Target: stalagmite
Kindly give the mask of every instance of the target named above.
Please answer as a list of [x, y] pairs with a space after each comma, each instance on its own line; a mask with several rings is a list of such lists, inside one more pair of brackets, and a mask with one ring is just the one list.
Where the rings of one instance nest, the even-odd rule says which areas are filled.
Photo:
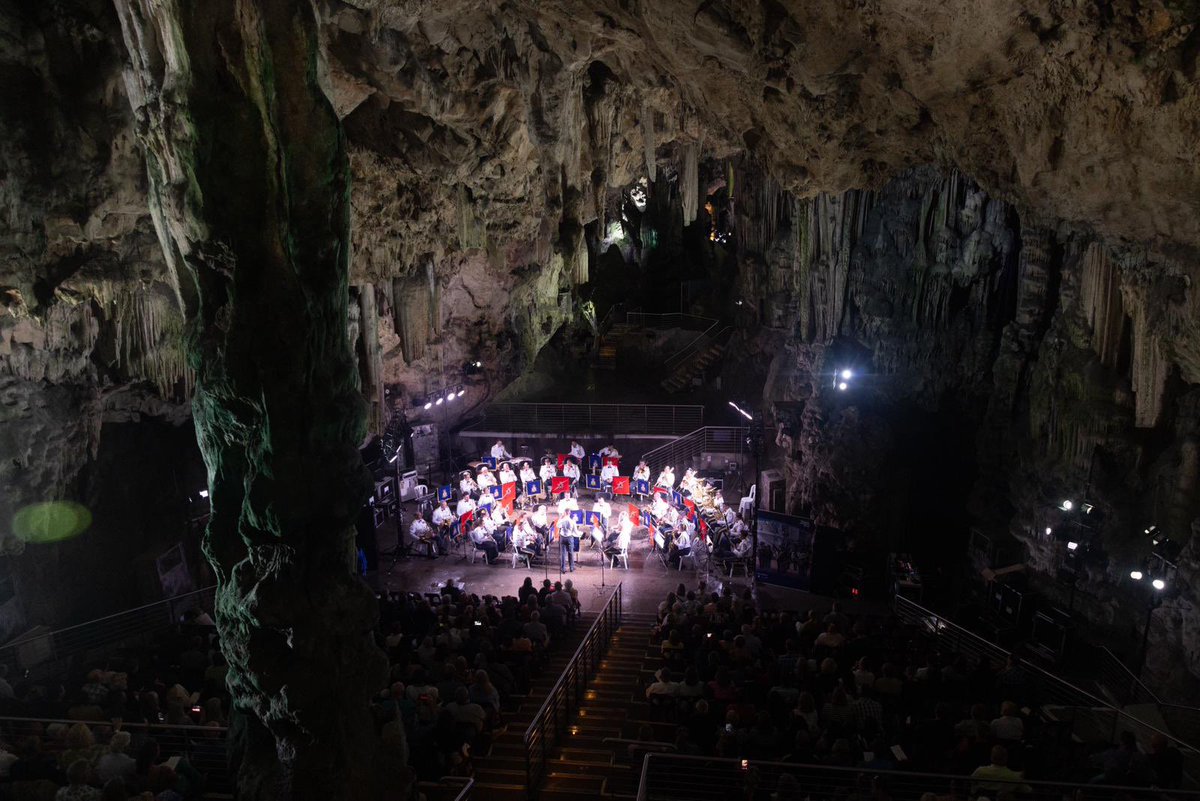
[[205, 6], [203, 14], [178, 0], [116, 0], [128, 58], [126, 81], [145, 156], [153, 212], [166, 260], [176, 273], [198, 373], [193, 409], [200, 446], [209, 472], [211, 514], [204, 547], [217, 578], [216, 617], [234, 710], [238, 798], [337, 801], [379, 798], [382, 782], [376, 771], [377, 740], [368, 702], [386, 680], [386, 660], [370, 636], [379, 612], [374, 595], [354, 574], [354, 522], [371, 486], [357, 449], [365, 430], [354, 357], [348, 340], [349, 168], [343, 131], [317, 80], [317, 33], [313, 7], [281, 0]]

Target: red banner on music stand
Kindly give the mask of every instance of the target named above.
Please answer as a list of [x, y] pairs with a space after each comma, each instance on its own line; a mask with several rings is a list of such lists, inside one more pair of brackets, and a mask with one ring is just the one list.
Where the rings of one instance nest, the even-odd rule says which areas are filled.
[[612, 465], [619, 469], [620, 460], [619, 457], [613, 457], [609, 456], [603, 458], [602, 462], [603, 466]]
[[509, 482], [502, 485], [501, 489], [502, 493], [500, 501], [510, 515], [513, 511], [517, 496], [517, 482]]
[[630, 495], [630, 476], [622, 477], [618, 476], [613, 478], [612, 485], [612, 491], [614, 495]]
[[688, 518], [691, 519], [694, 517], [696, 510], [696, 503], [689, 498], [685, 498], [683, 501], [684, 507], [688, 510], [687, 513]]
[[555, 477], [551, 479], [551, 493], [557, 495], [564, 494], [570, 492], [571, 486], [571, 479], [568, 477]]
[[568, 454], [559, 453], [557, 456], [557, 468], [558, 472], [562, 472], [563, 468], [565, 462], [568, 457]]
[[640, 510], [636, 504], [628, 504], [628, 516], [635, 526], [641, 525], [640, 520]]
[[474, 518], [474, 511], [470, 511], [460, 517], [460, 531], [465, 532], [469, 523], [473, 522]]
[[655, 486], [652, 491], [652, 495], [656, 495], [661, 494], [665, 496], [669, 499], [671, 492], [670, 490], [664, 487], [660, 486]]
[[698, 518], [698, 530], [703, 541], [707, 542], [708, 536], [708, 525], [702, 517]]

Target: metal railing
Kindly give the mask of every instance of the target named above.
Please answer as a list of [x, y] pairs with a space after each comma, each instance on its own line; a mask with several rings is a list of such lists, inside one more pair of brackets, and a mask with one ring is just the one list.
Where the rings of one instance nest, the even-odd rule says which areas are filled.
[[[1026, 660], [1018, 660], [1020, 667], [1029, 674], [1035, 685], [1034, 693], [1044, 712], [1049, 711], [1059, 722], [1070, 723], [1072, 734], [1083, 740], [1100, 738], [1113, 743], [1121, 729], [1132, 731], [1143, 744], [1154, 734], [1161, 734], [1182, 751], [1189, 765], [1200, 765], [1200, 752], [1188, 742], [1156, 725], [1157, 721], [1145, 719], [1117, 707], [1105, 700]], [[895, 595], [893, 608], [898, 618], [945, 645], [948, 650], [987, 660], [996, 668], [1004, 667], [1011, 653], [907, 598]]]
[[436, 782], [418, 782], [414, 784], [412, 797], [415, 799], [423, 796], [426, 801], [469, 801], [475, 785], [475, 779], [468, 777], [444, 776]]
[[483, 420], [463, 431], [480, 430], [522, 433], [569, 434], [588, 432], [612, 434], [675, 435], [690, 432], [703, 424], [704, 406], [694, 405], [621, 404], [543, 403], [499, 403], [486, 406]]
[[1166, 702], [1137, 676], [1108, 647], [1102, 647], [1096, 662], [1097, 684], [1121, 706], [1151, 705], [1156, 706], [1168, 730], [1174, 735], [1185, 742], [1200, 744], [1200, 708]]
[[1016, 797], [1038, 801], [1056, 801], [1084, 797], [1092, 801], [1099, 799], [1173, 799], [1200, 801], [1200, 791], [1164, 790], [1068, 782], [1027, 780], [1012, 782], [988, 779], [972, 780], [969, 776], [839, 767], [809, 764], [714, 758], [650, 752], [644, 757], [637, 797], [638, 801], [725, 801], [729, 799], [768, 799], [780, 789], [781, 779], [785, 774], [795, 781], [795, 797], [818, 801], [828, 799], [871, 798], [892, 801], [918, 801], [927, 792], [942, 798], [964, 798], [985, 795], [990, 798], [1009, 799]]
[[570, 716], [579, 708], [588, 680], [595, 672], [614, 632], [622, 623], [623, 584], [618, 582], [613, 593], [586, 634], [545, 701], [534, 716], [523, 736], [526, 761], [526, 788], [530, 797], [534, 798], [545, 776], [550, 752], [558, 743], [569, 724]]
[[59, 670], [63, 662], [73, 657], [84, 656], [98, 658], [132, 641], [163, 631], [180, 622], [183, 614], [190, 609], [200, 607], [212, 611], [216, 585], [53, 631], [20, 636], [0, 646], [0, 662], [8, 664], [11, 670], [30, 670], [30, 678], [39, 678]]
[[719, 322], [715, 319], [683, 313], [649, 313], [637, 311], [630, 311], [625, 314], [623, 322], [628, 325], [645, 328], [656, 328], [660, 329], [677, 328], [692, 330], [704, 330]]
[[[227, 757], [227, 726], [213, 726], [150, 724], [121, 721], [119, 728], [130, 733], [134, 739], [134, 746], [129, 753], [134, 754], [142, 739], [152, 739], [159, 747], [162, 761], [177, 755], [204, 777], [204, 793], [228, 794], [232, 792], [234, 784]], [[47, 732], [47, 728], [57, 724], [68, 728], [82, 722], [90, 728], [98, 744], [105, 745], [117, 727], [108, 721], [88, 721], [11, 717], [0, 717], [0, 738], [9, 743], [18, 743], [27, 737], [52, 738]], [[52, 744], [45, 742], [48, 750]]]
[[696, 353], [701, 348], [716, 340], [727, 331], [731, 331], [731, 326], [726, 326], [717, 336], [712, 336], [712, 332], [718, 327], [720, 321], [715, 321], [708, 328], [704, 330], [664, 361], [663, 366], [665, 370], [672, 371], [681, 366], [685, 361]]
[[749, 428], [734, 426], [707, 426], [695, 430], [686, 435], [647, 452], [643, 457], [651, 471], [651, 480], [655, 479], [664, 466], [671, 465], [680, 472], [694, 460], [705, 453], [729, 453], [742, 454]]

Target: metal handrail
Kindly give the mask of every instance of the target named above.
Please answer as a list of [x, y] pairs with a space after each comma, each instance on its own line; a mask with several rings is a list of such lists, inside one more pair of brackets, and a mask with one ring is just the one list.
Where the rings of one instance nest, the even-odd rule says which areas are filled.
[[[446, 788], [461, 787], [453, 798], [438, 799], [441, 801], [467, 801], [471, 796], [475, 783], [475, 779], [470, 777], [454, 776], [443, 776], [435, 782], [431, 781], [424, 781], [416, 782], [413, 786], [414, 791], [425, 791], [420, 795], [429, 796], [431, 790]], [[414, 797], [418, 797], [418, 792], [413, 792]]]
[[702, 331], [694, 338], [666, 359], [663, 364], [664, 368], [669, 370], [688, 356], [698, 350], [700, 341], [707, 339], [708, 335], [718, 326], [720, 321], [715, 320], [710, 326]]
[[[129, 638], [145, 636], [168, 628], [178, 622], [178, 613], [211, 602], [215, 596], [216, 585], [205, 588], [48, 632], [22, 635], [0, 646], [0, 661], [23, 670], [37, 667], [40, 674], [53, 670], [57, 663], [96, 648], [111, 650]], [[26, 654], [32, 654], [29, 664], [23, 664]]]
[[530, 797], [534, 798], [545, 775], [549, 751], [556, 743], [567, 725], [569, 716], [578, 706], [588, 679], [597, 669], [602, 653], [622, 619], [623, 583], [618, 583], [613, 593], [591, 626], [522, 736], [526, 759], [526, 788]]
[[[654, 479], [659, 471], [667, 464], [680, 469], [690, 460], [706, 452], [726, 452], [741, 453], [745, 437], [749, 431], [748, 427], [730, 426], [705, 426], [645, 453], [642, 458], [651, 470], [651, 478]], [[727, 452], [720, 449], [736, 446]]]
[[751, 778], [762, 789], [772, 790], [781, 774], [790, 774], [800, 782], [804, 796], [814, 798], [841, 797], [842, 793], [830, 791], [879, 786], [887, 787], [886, 796], [894, 801], [917, 801], [923, 794], [979, 782], [991, 786], [1012, 787], [997, 793], [1001, 798], [1020, 794], [1051, 801], [1074, 797], [1079, 790], [1086, 789], [1089, 795], [1144, 797], [1148, 795], [1200, 799], [1200, 790], [1155, 790], [1151, 788], [1035, 780], [1005, 781], [989, 779], [974, 780], [968, 775], [960, 775], [845, 767], [800, 763], [732, 759], [651, 752], [644, 756], [636, 801], [652, 801], [656, 799], [685, 799], [742, 797]]
[[[1100, 710], [1113, 716], [1114, 738], [1117, 724], [1121, 722], [1151, 734], [1161, 734], [1183, 751], [1197, 753], [1197, 747], [1125, 711], [1031, 662], [1017, 658], [1020, 667], [1034, 675], [1043, 689], [1049, 691], [1055, 704], [1066, 708]], [[989, 658], [996, 666], [1006, 664], [1012, 653], [907, 598], [897, 595], [894, 599], [894, 611], [902, 621], [920, 624], [926, 633], [955, 642], [954, 648]], [[963, 650], [962, 645], [970, 645]]]
[[462, 433], [490, 429], [518, 432], [574, 434], [586, 431], [640, 435], [679, 435], [703, 425], [704, 407], [700, 405], [641, 404], [535, 403], [495, 403], [485, 408], [483, 423], [463, 429]]

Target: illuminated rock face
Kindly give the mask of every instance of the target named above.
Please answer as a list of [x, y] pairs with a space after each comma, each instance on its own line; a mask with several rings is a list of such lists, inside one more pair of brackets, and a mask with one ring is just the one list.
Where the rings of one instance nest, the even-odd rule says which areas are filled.
[[[361, 395], [373, 425], [386, 415], [383, 387], [404, 407], [470, 360], [484, 364], [462, 408], [474, 408], [512, 382], [574, 312], [576, 288], [589, 278], [588, 248], [618, 216], [617, 190], [650, 177], [650, 206], [704, 224], [704, 195], [733, 178], [736, 219], [741, 297], [762, 300], [765, 318], [744, 317], [746, 358], [730, 374], [762, 382], [781, 415], [819, 391], [828, 345], [851, 338], [889, 380], [881, 401], [932, 415], [952, 396], [976, 437], [972, 511], [1025, 539], [1039, 568], [1054, 568], [1053, 546], [1034, 537], [1046, 495], [1080, 486], [1094, 445], [1104, 454], [1097, 480], [1112, 497], [1114, 529], [1135, 530], [1150, 515], [1187, 535], [1194, 523], [1200, 335], [1195, 276], [1200, 230], [1195, 220], [1200, 109], [1194, 3], [1089, 4], [872, 0], [850, 3], [528, 0], [512, 3], [318, 0], [317, 78], [344, 133], [349, 169], [348, 233], [326, 219], [310, 228], [319, 245], [288, 257], [347, 267], [310, 308], [307, 290], [280, 280], [238, 297], [261, 307], [245, 328], [279, 354], [302, 345], [329, 356], [331, 373], [263, 378], [279, 392], [322, 391], [310, 399], [335, 426], [296, 434], [307, 449], [333, 448], [339, 499], [315, 526], [334, 544], [313, 558], [341, 576], [341, 534], [357, 475], [342, 447], [360, 429], [353, 399]], [[220, 213], [229, 227], [262, 225], [269, 172], [239, 143], [203, 179], [223, 192], [217, 205], [176, 214], [198, 160], [181, 156], [178, 172], [155, 173], [154, 92], [141, 96], [122, 70], [130, 58], [112, 0], [67, 0], [5, 7], [0, 131], [0, 522], [23, 503], [70, 496], [105, 421], [192, 416], [233, 450], [206, 441], [216, 478], [260, 487], [263, 445], [244, 433], [269, 414], [219, 370], [231, 354], [217, 345], [234, 321], [217, 295], [188, 296], [186, 276], [226, 256], [199, 247], [196, 260], [159, 242], [207, 242]], [[789, 502], [815, 508], [832, 522], [867, 528], [886, 514], [868, 498], [884, 477], [873, 454], [904, 446], [892, 419], [819, 398], [792, 422]], [[304, 497], [262, 501], [252, 494], [250, 531], [292, 536], [311, 508]], [[213, 552], [220, 571], [246, 562], [253, 570], [232, 584], [226, 614], [269, 562], [243, 555], [217, 497], [217, 541], [234, 543], [232, 554]], [[1198, 615], [1184, 598], [1169, 607], [1167, 637], [1197, 667]], [[317, 204], [346, 189], [323, 167], [301, 193]], [[247, 123], [224, 105], [193, 118], [203, 136], [215, 116], [235, 134]], [[258, 710], [277, 687], [248, 677], [240, 696]], [[185, 311], [219, 333], [184, 347]], [[336, 322], [351, 334], [360, 363], [348, 366]], [[355, 593], [337, 578], [329, 591], [357, 610]], [[1136, 549], [1113, 534], [1105, 546], [1124, 559]], [[255, 263], [284, 264], [276, 246]], [[1117, 619], [1117, 606], [1098, 604], [1095, 613]], [[304, 132], [327, 140], [336, 125]]]

